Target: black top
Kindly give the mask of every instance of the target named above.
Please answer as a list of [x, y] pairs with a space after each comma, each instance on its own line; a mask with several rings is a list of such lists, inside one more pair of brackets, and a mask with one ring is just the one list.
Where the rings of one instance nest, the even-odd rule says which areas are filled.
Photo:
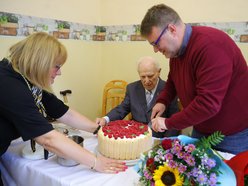
[[[48, 121], [39, 111], [37, 107], [31, 92], [22, 76], [14, 71], [10, 63], [9, 64], [7, 59], [3, 59], [0, 63], [0, 156], [6, 151], [12, 140], [22, 137], [24, 141], [37, 137], [46, 133], [54, 129]], [[60, 100], [54, 95], [43, 91], [42, 102], [46, 110], [47, 115], [53, 118], [58, 118], [62, 116], [68, 111], [69, 107], [67, 106]]]

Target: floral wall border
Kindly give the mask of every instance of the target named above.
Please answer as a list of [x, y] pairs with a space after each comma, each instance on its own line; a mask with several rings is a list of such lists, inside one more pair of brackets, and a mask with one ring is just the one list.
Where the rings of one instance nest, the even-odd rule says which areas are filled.
[[[35, 32], [41, 31], [46, 32], [60, 39], [71, 39], [89, 41], [145, 41], [140, 35], [140, 25], [117, 25], [109, 26], [91, 25], [71, 22], [60, 20], [42, 18], [11, 13], [5, 12], [0, 12], [0, 36], [26, 36], [31, 34]], [[248, 22], [227, 22], [219, 23], [189, 23], [193, 25], [197, 25], [210, 26], [222, 30], [228, 34], [236, 42], [248, 42]]]

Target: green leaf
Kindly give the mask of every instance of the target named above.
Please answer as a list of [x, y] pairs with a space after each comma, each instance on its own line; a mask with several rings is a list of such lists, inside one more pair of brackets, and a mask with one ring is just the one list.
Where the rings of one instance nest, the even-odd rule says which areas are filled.
[[202, 137], [197, 144], [197, 146], [198, 144], [200, 148], [204, 148], [207, 149], [212, 147], [210, 146], [215, 146], [219, 144], [222, 140], [223, 142], [224, 137], [223, 133], [222, 135], [220, 131], [217, 131], [215, 132], [206, 138], [207, 137]]

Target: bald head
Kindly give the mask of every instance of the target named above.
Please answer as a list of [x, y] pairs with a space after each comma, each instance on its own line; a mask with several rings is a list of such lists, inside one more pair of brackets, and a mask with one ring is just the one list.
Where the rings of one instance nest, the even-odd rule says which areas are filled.
[[158, 79], [159, 78], [161, 69], [159, 63], [153, 58], [149, 56], [147, 56], [139, 59], [137, 69], [138, 73], [140, 77], [141, 82], [145, 89], [150, 90], [154, 89], [157, 83]]
[[139, 72], [141, 68], [147, 67], [152, 68], [158, 70], [160, 70], [160, 66], [157, 60], [149, 56], [144, 56], [146, 57], [143, 57], [138, 60], [137, 71]]

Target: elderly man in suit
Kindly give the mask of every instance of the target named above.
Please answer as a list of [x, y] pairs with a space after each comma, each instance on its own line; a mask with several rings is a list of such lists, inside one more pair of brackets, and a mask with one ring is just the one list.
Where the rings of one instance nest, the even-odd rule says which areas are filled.
[[[103, 125], [107, 124], [110, 121], [119, 120], [123, 119], [131, 112], [133, 120], [143, 123], [148, 124], [150, 122], [152, 109], [155, 104], [157, 96], [162, 89], [165, 85], [165, 81], [160, 78], [160, 73], [161, 69], [159, 64], [154, 58], [146, 56], [141, 58], [138, 62], [138, 66], [137, 70], [140, 77], [140, 80], [134, 82], [127, 85], [125, 98], [121, 104], [111, 110], [107, 115], [102, 118], [97, 118], [96, 121], [98, 124]], [[179, 131], [173, 129], [163, 132], [157, 132], [153, 131], [153, 137], [157, 137], [160, 138], [170, 136], [174, 136], [180, 134]], [[173, 113], [178, 112], [177, 100], [175, 100], [167, 109], [162, 115], [167, 118], [171, 116]]]

